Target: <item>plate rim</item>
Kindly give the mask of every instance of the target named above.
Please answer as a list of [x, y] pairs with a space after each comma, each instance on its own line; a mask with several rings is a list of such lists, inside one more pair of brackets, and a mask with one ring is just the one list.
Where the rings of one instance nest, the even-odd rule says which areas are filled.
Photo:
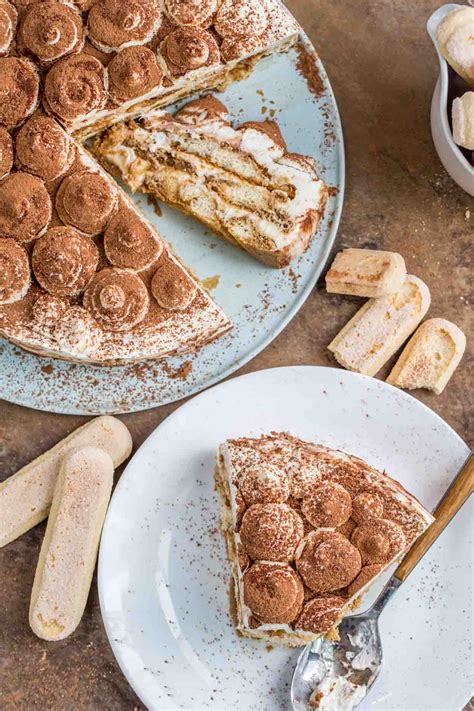
[[[83, 407], [70, 407], [66, 412], [64, 403], [45, 408], [39, 403], [32, 403], [26, 398], [1, 395], [8, 402], [42, 412], [78, 416], [92, 416], [106, 414], [129, 414], [148, 410], [174, 403], [179, 403], [183, 400], [203, 392], [228, 378], [264, 351], [292, 321], [304, 305], [317, 283], [324, 269], [336, 239], [344, 205], [346, 174], [345, 145], [342, 123], [339, 109], [330, 79], [315, 47], [304, 30], [300, 29], [298, 37], [313, 54], [318, 70], [324, 81], [326, 91], [334, 109], [334, 126], [337, 137], [335, 148], [339, 178], [338, 191], [335, 197], [332, 219], [320, 260], [316, 265], [310, 278], [276, 328], [241, 357], [235, 360], [223, 371], [203, 383], [197, 384], [184, 394], [177, 397], [171, 395], [157, 402], [142, 402], [140, 406], [134, 406], [130, 409], [126, 408], [87, 410]], [[28, 356], [36, 358], [39, 366], [43, 357], [27, 351]], [[80, 362], [77, 367], [85, 367]], [[124, 365], [115, 368], [128, 367]], [[146, 363], [149, 359], [140, 362]], [[6, 339], [6, 343], [11, 343]]]
[[[172, 424], [177, 417], [182, 415], [182, 410], [186, 410], [200, 398], [210, 397], [215, 390], [235, 387], [235, 382], [244, 379], [258, 378], [265, 374], [280, 371], [327, 371], [338, 372], [342, 378], [370, 381], [382, 390], [387, 390], [395, 396], [407, 401], [414, 402], [425, 412], [434, 417], [437, 423], [446, 427], [449, 432], [465, 450], [467, 458], [471, 450], [469, 446], [450, 424], [427, 405], [409, 393], [379, 379], [335, 367], [314, 365], [290, 365], [258, 370], [226, 380], [204, 390], [194, 397], [183, 403], [171, 413], [153, 430], [139, 447], [128, 462], [115, 487], [108, 508], [101, 536], [97, 567], [97, 580], [99, 603], [102, 620], [109, 644], [115, 659], [119, 666], [126, 680], [142, 703], [146, 703], [141, 695], [143, 691], [135, 683], [121, 654], [121, 646], [115, 643], [111, 624], [106, 614], [105, 587], [105, 548], [103, 542], [109, 526], [115, 499], [120, 496], [128, 470], [132, 467], [135, 459], [139, 459], [140, 453], [158, 437], [158, 432], [163, 426]], [[178, 709], [182, 707], [174, 705], [169, 707]]]

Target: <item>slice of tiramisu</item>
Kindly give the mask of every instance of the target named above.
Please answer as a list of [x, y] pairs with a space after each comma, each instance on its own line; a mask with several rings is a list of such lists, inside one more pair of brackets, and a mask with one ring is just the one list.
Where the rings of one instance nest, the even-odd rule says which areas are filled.
[[219, 447], [215, 482], [221, 499], [221, 527], [226, 539], [235, 592], [237, 612], [237, 629], [243, 635], [292, 646], [299, 646], [334, 630], [340, 620], [353, 609], [357, 599], [381, 572], [404, 553], [434, 519], [427, 510], [396, 481], [358, 458], [281, 433], [255, 438], [230, 439]]
[[209, 95], [187, 104], [174, 114], [159, 110], [150, 113], [143, 119], [113, 126], [96, 141], [95, 152], [107, 168], [119, 174], [131, 189], [149, 193], [199, 219], [217, 233], [270, 266], [283, 267], [306, 249], [323, 214], [328, 192], [325, 183], [317, 176], [315, 162], [311, 157], [289, 152], [277, 123], [273, 121], [249, 122], [236, 126], [231, 125], [226, 107], [213, 96]]

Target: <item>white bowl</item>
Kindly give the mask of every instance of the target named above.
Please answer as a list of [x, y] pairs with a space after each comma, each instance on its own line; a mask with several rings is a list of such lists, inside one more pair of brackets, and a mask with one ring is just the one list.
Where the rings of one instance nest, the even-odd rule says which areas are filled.
[[431, 128], [433, 141], [439, 157], [444, 167], [454, 181], [470, 195], [474, 197], [474, 167], [468, 161], [454, 141], [447, 114], [448, 104], [448, 84], [449, 78], [447, 62], [440, 53], [436, 37], [436, 29], [441, 20], [450, 12], [464, 6], [452, 3], [448, 3], [437, 10], [432, 14], [427, 23], [427, 30], [437, 51], [440, 65], [440, 74], [433, 95], [431, 106]]

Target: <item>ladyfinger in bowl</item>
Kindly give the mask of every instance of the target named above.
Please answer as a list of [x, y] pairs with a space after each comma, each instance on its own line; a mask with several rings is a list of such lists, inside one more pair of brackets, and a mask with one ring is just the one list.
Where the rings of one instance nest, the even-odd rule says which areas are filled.
[[104, 450], [97, 447], [87, 446], [69, 451], [62, 462], [56, 485], [47, 527], [38, 562], [31, 596], [29, 617], [31, 629], [40, 638], [51, 641], [63, 639], [73, 632], [79, 623], [86, 604], [95, 565], [101, 532], [112, 489], [114, 466], [112, 458]]
[[443, 318], [432, 318], [422, 324], [408, 342], [387, 379], [387, 383], [406, 389], [426, 388], [438, 394], [442, 392], [458, 365], [463, 355], [466, 344], [465, 334], [453, 323]]
[[474, 91], [470, 91], [465, 93], [460, 97], [455, 98], [452, 105], [452, 116], [453, 138], [456, 144], [468, 150], [474, 150]]
[[420, 278], [408, 274], [403, 284], [396, 292], [386, 296], [368, 300], [333, 340], [328, 347], [340, 364], [347, 369], [370, 376], [374, 376], [412, 333], [421, 321], [428, 310], [431, 299], [429, 289]]
[[439, 24], [436, 31], [436, 37], [440, 52], [456, 73], [466, 81], [470, 87], [474, 89], [474, 7], [465, 6], [455, 9], [444, 17]]
[[61, 462], [65, 454], [73, 448], [88, 445], [100, 447], [109, 454], [116, 468], [130, 455], [132, 448], [132, 439], [126, 426], [119, 419], [109, 416], [103, 416], [94, 419], [77, 429], [49, 450], [25, 466], [0, 484], [0, 548], [9, 543], [46, 518], [48, 515]]
[[404, 259], [400, 254], [392, 252], [379, 250], [347, 248], [337, 254], [326, 276], [326, 286], [327, 292], [368, 297], [377, 297], [384, 296], [398, 290], [402, 285], [406, 277], [406, 268]]

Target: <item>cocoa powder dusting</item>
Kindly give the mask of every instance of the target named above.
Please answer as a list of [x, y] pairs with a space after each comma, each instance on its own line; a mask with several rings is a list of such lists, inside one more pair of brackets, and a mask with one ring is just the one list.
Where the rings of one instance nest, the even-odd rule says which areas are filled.
[[192, 362], [188, 360], [183, 363], [180, 367], [175, 370], [173, 370], [169, 364], [163, 362], [163, 370], [167, 376], [175, 380], [186, 380], [189, 375], [192, 371]]
[[[414, 498], [384, 472], [380, 472], [356, 457], [293, 437], [287, 433], [273, 433], [259, 437], [227, 440], [225, 462], [221, 460], [230, 486], [234, 485], [236, 500], [239, 494], [247, 507], [240, 526], [234, 518], [234, 529], [239, 532], [239, 544], [247, 556], [243, 569], [240, 553], [238, 558], [246, 604], [253, 614], [244, 624], [247, 631], [258, 628], [265, 622], [273, 622], [275, 600], [285, 599], [285, 614], [292, 629], [327, 634], [329, 639], [337, 639], [334, 627], [346, 606], [354, 605], [353, 596], [373, 579], [429, 525], [429, 514], [421, 509]], [[265, 580], [272, 584], [275, 563], [279, 563], [278, 594], [265, 594]], [[381, 538], [390, 549], [385, 553], [376, 547]], [[299, 580], [299, 593], [295, 593], [295, 580]], [[288, 623], [286, 618], [279, 618], [278, 624]], [[289, 606], [295, 600], [295, 611]], [[303, 526], [306, 518], [310, 528]], [[263, 637], [271, 638], [271, 631]], [[283, 570], [287, 577], [282, 581]]]
[[298, 57], [296, 65], [297, 70], [306, 80], [309, 91], [318, 99], [324, 92], [324, 85], [315, 62], [317, 58], [316, 53], [308, 50], [304, 44], [300, 41], [296, 46], [296, 50]]
[[290, 268], [288, 273], [292, 284], [292, 293], [295, 294], [298, 292], [299, 275], [295, 273], [293, 269], [291, 268]]

